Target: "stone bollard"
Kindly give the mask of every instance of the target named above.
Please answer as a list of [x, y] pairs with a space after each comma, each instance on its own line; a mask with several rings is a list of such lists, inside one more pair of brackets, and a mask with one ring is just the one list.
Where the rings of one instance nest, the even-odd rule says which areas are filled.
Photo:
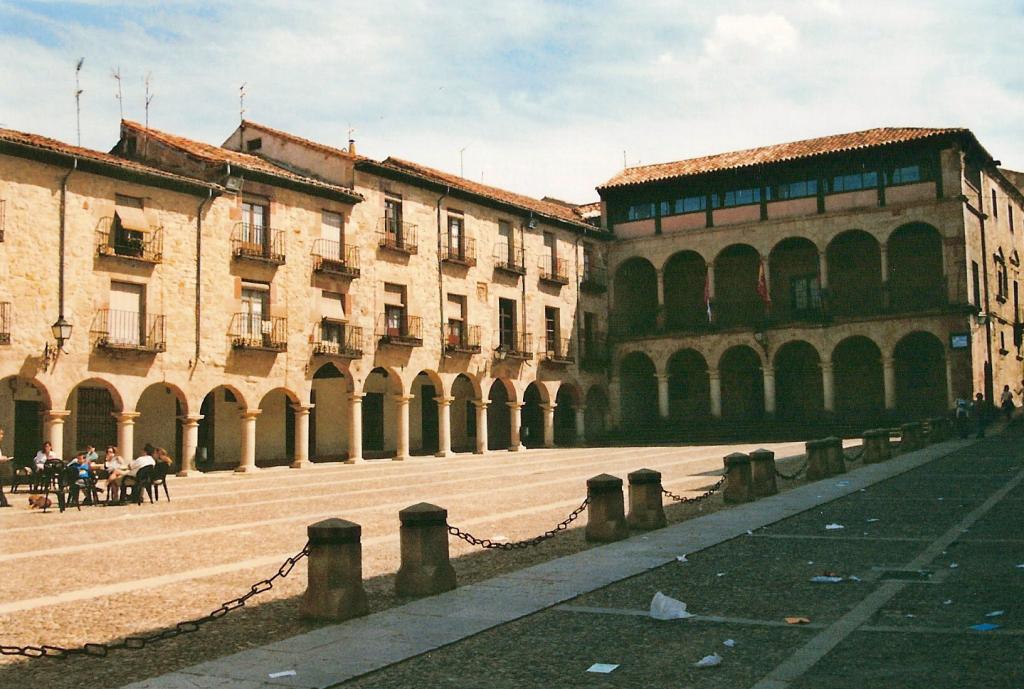
[[627, 517], [627, 523], [632, 529], [649, 530], [658, 529], [666, 526], [667, 522], [663, 506], [661, 473], [647, 468], [628, 473], [629, 493], [629, 511]]
[[924, 446], [922, 430], [922, 426], [920, 422], [912, 422], [904, 424], [900, 427], [901, 433], [901, 440], [900, 449], [901, 453], [920, 449]]
[[752, 483], [750, 458], [747, 454], [739, 453], [733, 453], [724, 457], [725, 477], [725, 484], [723, 492], [724, 502], [732, 504], [753, 501], [755, 497], [752, 490]]
[[863, 460], [864, 464], [880, 463], [891, 458], [891, 449], [889, 443], [889, 429], [873, 429], [864, 432], [863, 437]]
[[621, 478], [602, 473], [587, 480], [587, 493], [589, 501], [587, 512], [588, 518], [585, 534], [586, 541], [597, 542], [614, 542], [628, 537], [628, 527], [624, 512], [624, 502]]
[[754, 497], [764, 497], [778, 493], [776, 478], [775, 456], [773, 451], [762, 449], [758, 449], [749, 454], [751, 470], [751, 489]]
[[399, 511], [401, 564], [395, 580], [396, 594], [404, 596], [417, 596], [430, 595], [454, 589], [456, 585], [456, 574], [450, 562], [447, 517], [446, 509], [427, 503], [419, 503]]
[[309, 545], [308, 584], [300, 605], [300, 614], [303, 618], [319, 620], [340, 621], [368, 614], [368, 606], [362, 580], [361, 551], [361, 526], [342, 519], [332, 518], [307, 526]]
[[826, 447], [827, 461], [830, 475], [834, 476], [839, 474], [843, 474], [847, 472], [845, 461], [845, 454], [842, 439], [837, 437], [830, 437], [825, 439]]
[[820, 439], [805, 442], [805, 449], [807, 460], [807, 466], [806, 477], [808, 481], [816, 481], [830, 476], [829, 449], [828, 440]]

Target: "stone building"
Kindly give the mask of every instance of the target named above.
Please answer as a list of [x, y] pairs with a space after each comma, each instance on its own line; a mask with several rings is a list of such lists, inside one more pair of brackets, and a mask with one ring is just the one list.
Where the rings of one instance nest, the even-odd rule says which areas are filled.
[[628, 168], [599, 187], [606, 226], [615, 233], [609, 259], [614, 362], [609, 385], [617, 424], [637, 428], [657, 418], [701, 424], [715, 417], [735, 422], [769, 419], [797, 424], [828, 418], [858, 427], [885, 419], [946, 414], [956, 399], [984, 390], [990, 397], [1007, 383], [1016, 391], [1023, 373], [1019, 296], [1022, 201], [1017, 172], [1004, 171], [967, 129], [883, 128], [662, 164]]
[[[167, 447], [183, 467], [254, 469], [284, 462], [300, 467], [311, 460], [438, 454], [569, 444], [603, 431], [608, 407], [603, 381], [606, 291], [603, 267], [609, 235], [587, 222], [572, 206], [517, 195], [396, 159], [377, 161], [247, 122], [221, 148], [125, 122], [111, 155], [0, 129], [0, 422], [15, 457], [31, 456], [44, 438], [65, 454], [85, 445], [118, 444], [128, 457], [145, 441]], [[60, 319], [72, 325], [71, 337], [57, 346], [53, 325]]]

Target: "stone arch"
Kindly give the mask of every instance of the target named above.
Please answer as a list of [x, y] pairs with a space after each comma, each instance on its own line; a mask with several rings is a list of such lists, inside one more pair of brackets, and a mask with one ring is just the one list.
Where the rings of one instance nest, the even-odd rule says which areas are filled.
[[658, 307], [657, 280], [656, 270], [648, 259], [640, 257], [633, 257], [621, 263], [616, 269], [613, 286], [613, 320], [616, 330], [624, 334], [641, 334], [653, 332], [656, 328]]
[[802, 237], [789, 237], [778, 242], [772, 249], [769, 256], [770, 291], [771, 297], [771, 312], [774, 319], [783, 322], [799, 320], [819, 320], [822, 308], [819, 269], [819, 248], [809, 239]]
[[450, 390], [452, 399], [450, 407], [451, 435], [452, 449], [456, 452], [474, 452], [477, 433], [476, 405], [473, 403], [480, 400], [479, 383], [470, 374], [461, 373], [453, 379]]
[[312, 408], [309, 414], [309, 458], [313, 461], [337, 461], [346, 457], [348, 452], [351, 421], [351, 397], [356, 387], [355, 381], [348, 367], [337, 361], [326, 361], [318, 366], [311, 376], [309, 399]]
[[693, 250], [684, 250], [674, 254], [664, 263], [663, 272], [665, 319], [666, 328], [672, 330], [682, 330], [705, 327], [708, 322], [704, 297], [707, 272], [707, 264], [703, 256]]
[[205, 471], [233, 468], [239, 465], [241, 457], [242, 434], [241, 423], [241, 414], [249, 408], [248, 401], [237, 387], [227, 384], [222, 384], [215, 387], [204, 396], [199, 407], [199, 413], [204, 417], [199, 421], [197, 453], [195, 460], [196, 468]]
[[556, 445], [565, 446], [576, 444], [576, 409], [583, 405], [582, 394], [577, 384], [571, 381], [562, 381], [555, 395], [554, 426], [554, 440]]
[[550, 395], [544, 384], [539, 381], [533, 381], [525, 389], [523, 395], [523, 405], [521, 411], [521, 430], [520, 435], [522, 444], [527, 447], [544, 447], [544, 423], [542, 406], [550, 404]]
[[584, 424], [586, 437], [589, 442], [604, 438], [607, 432], [608, 416], [610, 408], [607, 392], [599, 385], [593, 385], [587, 392]]
[[758, 286], [761, 256], [756, 249], [748, 244], [733, 244], [720, 251], [715, 260], [715, 286], [713, 312], [716, 323], [723, 327], [752, 326], [761, 322], [765, 315], [764, 303], [758, 293]]
[[647, 354], [635, 350], [623, 357], [619, 364], [619, 384], [622, 428], [641, 433], [647, 428], [658, 421], [658, 388], [655, 364]]
[[946, 352], [942, 341], [932, 332], [916, 331], [905, 335], [895, 346], [893, 355], [896, 389], [896, 408], [901, 417], [917, 419], [947, 414], [947, 385], [945, 359]]
[[488, 434], [488, 448], [493, 450], [500, 449], [508, 449], [511, 444], [511, 411], [508, 405], [517, 401], [515, 387], [508, 379], [498, 378], [493, 380], [488, 390], [488, 399], [489, 403], [487, 412]]
[[101, 378], [93, 377], [80, 382], [70, 391], [65, 408], [71, 412], [64, 426], [63, 448], [66, 455], [90, 445], [97, 447], [104, 447], [108, 445], [119, 445], [117, 420], [115, 414], [125, 410], [122, 396], [113, 384]]
[[183, 443], [182, 419], [189, 411], [188, 400], [181, 388], [171, 383], [163, 381], [148, 385], [138, 397], [133, 408], [139, 415], [134, 424], [134, 448], [144, 447], [147, 443], [164, 449], [178, 462], [181, 458]]
[[295, 416], [293, 407], [301, 403], [297, 393], [286, 387], [277, 386], [264, 393], [259, 402], [260, 415], [256, 417], [256, 462], [258, 467], [277, 466], [290, 464], [295, 454]]
[[835, 409], [837, 416], [844, 421], [866, 427], [881, 420], [885, 411], [884, 376], [881, 350], [874, 341], [864, 335], [855, 335], [846, 338], [837, 344], [831, 355], [834, 375]]
[[439, 414], [438, 398], [447, 397], [444, 383], [439, 374], [431, 369], [422, 369], [409, 384], [409, 393], [411, 397], [409, 408], [410, 447], [414, 454], [429, 455], [437, 453], [440, 447]]
[[51, 394], [44, 384], [34, 378], [12, 375], [0, 380], [0, 428], [5, 430], [5, 436], [2, 447], [5, 453], [21, 461], [32, 457], [44, 442], [45, 413], [52, 408]]
[[669, 416], [678, 421], [708, 418], [711, 412], [710, 384], [707, 361], [701, 353], [691, 347], [674, 352], [668, 361], [665, 369], [668, 375], [669, 407]]
[[881, 248], [877, 239], [867, 232], [857, 229], [851, 229], [840, 233], [833, 237], [826, 250], [828, 277], [827, 301], [830, 314], [838, 316], [853, 316], [879, 313], [883, 307], [881, 263]]
[[821, 417], [824, 411], [824, 403], [820, 356], [816, 348], [808, 342], [801, 340], [791, 340], [778, 349], [774, 357], [774, 367], [776, 398], [776, 413], [779, 420], [793, 422], [815, 419]]
[[365, 458], [378, 458], [390, 456], [397, 452], [398, 404], [397, 397], [406, 394], [405, 384], [398, 372], [394, 368], [377, 366], [366, 375], [362, 385], [363, 398], [361, 402], [363, 454]]
[[114, 384], [100, 377], [91, 377], [77, 383], [68, 396], [65, 408], [73, 411], [72, 407], [74, 394], [79, 388], [103, 388], [110, 394], [111, 400], [114, 406], [114, 411], [121, 411], [125, 409], [122, 396], [120, 392]]
[[722, 418], [729, 420], [740, 421], [760, 420], [764, 415], [764, 394], [762, 364], [761, 357], [748, 345], [734, 345], [723, 353], [719, 363], [721, 390]]
[[927, 223], [915, 222], [902, 225], [893, 231], [888, 238], [887, 247], [889, 270], [889, 284], [890, 306], [895, 311], [917, 310], [938, 307], [946, 303], [946, 298], [942, 236], [938, 229]]

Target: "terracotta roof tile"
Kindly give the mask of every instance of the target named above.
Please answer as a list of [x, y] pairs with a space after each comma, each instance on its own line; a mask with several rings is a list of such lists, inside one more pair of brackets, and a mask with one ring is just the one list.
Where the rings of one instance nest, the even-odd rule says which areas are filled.
[[847, 133], [689, 159], [680, 161], [627, 168], [597, 189], [604, 189], [645, 183], [713, 172], [795, 160], [827, 154], [908, 142], [942, 135], [970, 133], [965, 128], [877, 128], [858, 132]]
[[169, 172], [147, 165], [111, 154], [65, 143], [58, 140], [35, 134], [0, 128], [0, 141], [7, 141], [57, 153], [72, 156], [123, 169], [143, 174], [210, 187], [217, 187], [218, 185]]

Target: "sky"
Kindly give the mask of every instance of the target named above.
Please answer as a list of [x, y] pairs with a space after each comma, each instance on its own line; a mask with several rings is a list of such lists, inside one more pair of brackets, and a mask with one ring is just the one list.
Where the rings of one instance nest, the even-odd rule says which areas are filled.
[[[81, 144], [108, 151], [117, 140], [121, 106], [128, 119], [145, 119], [145, 77], [150, 76], [149, 123], [156, 128], [218, 145], [240, 121], [239, 87], [245, 83], [245, 118], [342, 148], [353, 130], [359, 152], [377, 158], [396, 156], [536, 197], [547, 195], [581, 203], [597, 199], [595, 188], [627, 165], [648, 164], [880, 126], [967, 126], [1005, 167], [1024, 170], [1024, 0], [923, 1], [875, 0], [698, 1], [638, 0], [582, 2], [529, 0], [318, 2], [271, 0], [154, 3], [132, 1], [0, 2], [0, 126], [76, 143], [75, 65], [81, 57]], [[114, 70], [119, 68], [124, 96], [119, 103]]]

